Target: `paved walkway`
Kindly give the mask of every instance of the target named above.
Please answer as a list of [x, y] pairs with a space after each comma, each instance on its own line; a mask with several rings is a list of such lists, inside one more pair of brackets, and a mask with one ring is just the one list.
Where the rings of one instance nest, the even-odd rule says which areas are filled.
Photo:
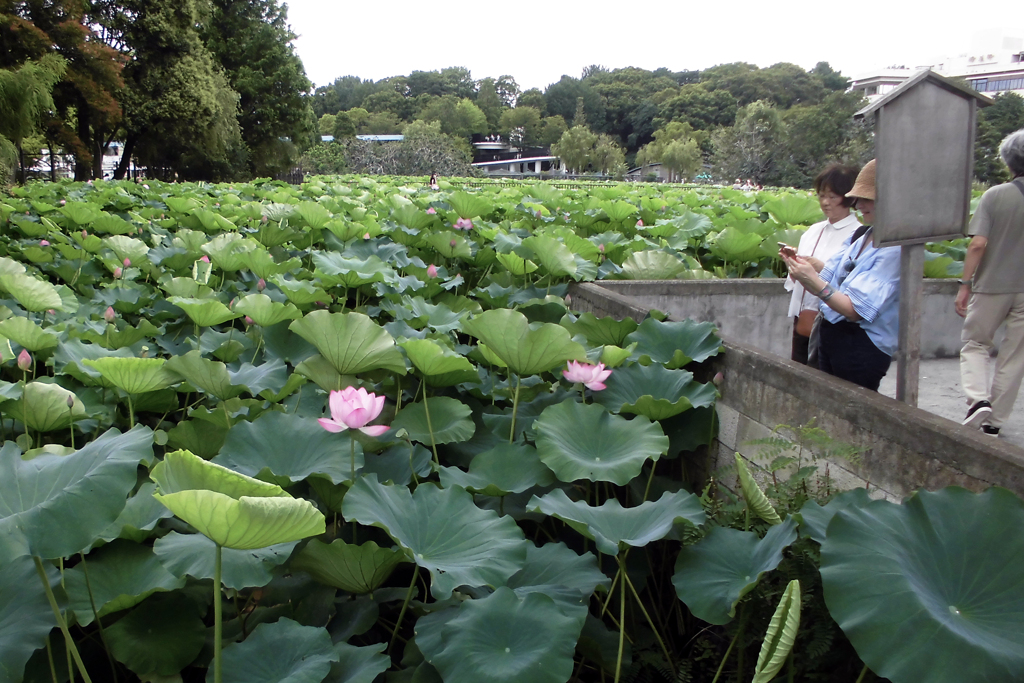
[[[967, 409], [966, 400], [961, 390], [960, 379], [959, 358], [951, 359], [934, 359], [922, 361], [920, 367], [918, 407], [931, 413], [954, 421], [959, 424], [965, 415]], [[998, 438], [1024, 448], [1024, 399], [1019, 396], [1010, 419], [1002, 428]], [[888, 373], [881, 383], [880, 393], [890, 397], [895, 397], [896, 381], [896, 366], [895, 359]]]

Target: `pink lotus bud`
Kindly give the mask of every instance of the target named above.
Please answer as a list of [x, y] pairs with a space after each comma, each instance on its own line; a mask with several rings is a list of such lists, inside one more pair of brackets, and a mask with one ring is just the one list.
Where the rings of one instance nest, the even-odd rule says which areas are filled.
[[428, 277], [433, 278], [438, 277], [438, 273], [437, 268], [434, 264], [430, 264], [427, 269], [427, 273]]
[[123, 261], [123, 266], [127, 268], [131, 266], [131, 262], [129, 258], [126, 257]]
[[236, 302], [236, 298], [232, 298], [229, 303], [228, 306], [229, 309], [232, 309], [235, 302]]
[[254, 324], [254, 323], [253, 319], [249, 316], [246, 315], [244, 318], [245, 324], [250, 326]]
[[104, 319], [107, 323], [113, 323], [116, 318], [116, 314], [113, 308], [108, 306], [103, 315]]
[[599, 252], [603, 253], [605, 252], [605, 248], [604, 244], [599, 244], [598, 247]]
[[371, 237], [369, 233], [364, 233], [363, 238], [365, 240], [369, 240]]
[[23, 371], [27, 371], [31, 368], [33, 361], [31, 356], [26, 349], [22, 349], [17, 358], [17, 367]]
[[426, 211], [427, 214], [432, 214], [430, 215], [436, 214], [436, 210], [432, 207], [429, 207]]
[[539, 219], [542, 218], [542, 212], [539, 210], [537, 210], [535, 214], [535, 217]]
[[259, 278], [257, 282], [257, 290], [261, 292], [266, 289], [266, 283], [264, 279], [263, 278]]
[[210, 259], [209, 256], [205, 255], [201, 257], [200, 260], [201, 261], [205, 263], [210, 263]]
[[30, 212], [26, 210], [25, 213], [26, 216], [30, 215]]
[[66, 405], [70, 408], [73, 408], [74, 404], [74, 397], [72, 394], [68, 394], [66, 401]]
[[40, 241], [39, 246], [41, 247], [45, 247], [50, 246], [50, 242], [44, 239]]
[[59, 204], [62, 206], [66, 205], [66, 200], [62, 199], [63, 200], [60, 200]]
[[56, 310], [54, 309], [47, 309], [46, 314], [50, 315], [54, 315], [56, 314]]
[[453, 239], [449, 242], [449, 246], [453, 248], [456, 247], [457, 243], [457, 241]]
[[643, 227], [644, 225], [642, 219], [640, 220], [638, 220], [636, 224], [637, 227]]
[[122, 277], [123, 271], [121, 267], [116, 267], [113, 272], [113, 278], [118, 279]]
[[266, 224], [268, 221], [269, 220], [267, 215], [263, 215], [261, 218], [261, 223]]
[[141, 235], [142, 233], [143, 235], [143, 229], [140, 225], [140, 227], [138, 227], [137, 233]]
[[88, 235], [87, 231], [83, 229], [81, 232], [81, 235], [83, 239], [87, 239], [89, 235]]
[[717, 372], [714, 376], [712, 381], [715, 386], [721, 386], [724, 380], [724, 376], [722, 372]]

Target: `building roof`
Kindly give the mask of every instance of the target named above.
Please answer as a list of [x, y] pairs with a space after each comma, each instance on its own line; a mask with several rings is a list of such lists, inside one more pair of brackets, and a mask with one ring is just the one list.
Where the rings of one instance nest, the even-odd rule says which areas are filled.
[[526, 157], [492, 161], [478, 162], [472, 164], [472, 166], [487, 166], [498, 165], [498, 166], [518, 163], [540, 161], [549, 161], [559, 159], [559, 156], [537, 156], [533, 157]]
[[400, 141], [404, 140], [404, 135], [398, 134], [376, 134], [374, 135], [369, 134], [365, 135], [357, 135], [356, 138], [360, 140], [368, 141], [387, 142]]
[[896, 99], [904, 93], [925, 81], [933, 83], [949, 91], [967, 98], [972, 98], [978, 100], [978, 106], [985, 107], [994, 103], [992, 99], [980, 93], [969, 86], [955, 80], [940, 75], [930, 69], [924, 69], [919, 71], [890, 92], [882, 96], [856, 113], [854, 117], [859, 118], [872, 113]]

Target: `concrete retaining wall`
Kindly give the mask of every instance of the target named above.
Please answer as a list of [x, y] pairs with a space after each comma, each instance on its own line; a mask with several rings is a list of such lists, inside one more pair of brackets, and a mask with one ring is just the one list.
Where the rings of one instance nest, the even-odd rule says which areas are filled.
[[[724, 374], [718, 410], [721, 425], [710, 467], [727, 464], [735, 450], [749, 456], [756, 450], [745, 442], [767, 436], [778, 424], [805, 425], [812, 421], [834, 439], [866, 449], [857, 462], [829, 461], [819, 463], [840, 488], [866, 487], [877, 495], [898, 501], [919, 487], [931, 490], [954, 484], [976, 491], [998, 484], [1024, 496], [1024, 450], [981, 433], [798, 364], [722, 334], [726, 350], [712, 361], [713, 369]], [[650, 308], [621, 293], [621, 288], [582, 284], [571, 287], [572, 308], [598, 315], [643, 320]]]
[[[782, 279], [733, 279], [701, 281], [601, 281], [600, 287], [632, 298], [641, 306], [662, 311], [674, 318], [714, 322], [723, 335], [735, 341], [786, 357], [791, 355], [792, 321], [787, 316], [790, 293], [784, 290]], [[921, 350], [921, 358], [944, 358], [958, 356], [961, 345], [960, 338], [962, 319], [956, 315], [953, 304], [957, 289], [956, 280], [926, 279], [924, 283]]]

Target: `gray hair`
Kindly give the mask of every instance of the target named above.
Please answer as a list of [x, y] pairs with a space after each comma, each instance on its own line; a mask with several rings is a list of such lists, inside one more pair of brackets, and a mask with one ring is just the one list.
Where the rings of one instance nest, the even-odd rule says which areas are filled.
[[1019, 176], [1024, 175], [1024, 128], [1008, 135], [1002, 142], [999, 149], [1000, 155], [1014, 176]]

